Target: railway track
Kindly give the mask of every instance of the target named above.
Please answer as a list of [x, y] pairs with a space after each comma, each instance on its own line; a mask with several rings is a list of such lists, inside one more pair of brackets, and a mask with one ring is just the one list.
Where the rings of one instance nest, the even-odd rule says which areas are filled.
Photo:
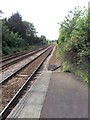
[[29, 63], [17, 72], [12, 77], [8, 78], [8, 81], [3, 83], [2, 88], [0, 89], [2, 92], [2, 100], [3, 98], [2, 105], [2, 110], [0, 114], [0, 118], [3, 119], [5, 119], [10, 112], [13, 107], [15, 106], [23, 92], [26, 88], [28, 84], [31, 80], [32, 78], [40, 67], [51, 52], [53, 48], [51, 45], [50, 47], [49, 47], [38, 56], [31, 62]]
[[11, 56], [7, 56], [3, 58], [2, 59], [0, 62], [0, 70], [4, 71], [2, 70], [7, 69], [8, 69], [8, 66], [9, 68], [12, 64], [13, 65], [18, 62], [29, 57], [30, 56], [46, 48], [47, 47], [42, 47], [44, 48], [40, 48], [37, 50], [31, 51], [27, 51], [15, 54]]
[[[22, 56], [21, 59], [18, 60], [18, 62], [17, 61], [15, 61], [17, 64], [14, 65], [14, 66], [7, 67], [8, 69], [6, 69], [6, 71], [3, 71], [2, 80], [0, 80], [0, 84], [2, 84], [7, 81], [11, 77], [25, 67], [24, 67], [27, 66], [30, 62], [34, 61], [34, 59], [35, 59], [40, 56], [39, 55], [41, 55], [44, 52], [49, 49], [49, 47], [48, 48], [42, 48], [42, 50], [41, 49], [37, 51], [35, 51], [33, 53], [31, 53], [31, 55], [27, 56], [26, 55], [24, 56], [25, 57], [23, 61]], [[40, 52], [40, 54], [38, 54]], [[34, 58], [33, 56], [35, 56]], [[1, 73], [0, 76], [1, 76]], [[19, 61], [19, 60], [21, 60]], [[12, 63], [11, 63], [12, 64]]]

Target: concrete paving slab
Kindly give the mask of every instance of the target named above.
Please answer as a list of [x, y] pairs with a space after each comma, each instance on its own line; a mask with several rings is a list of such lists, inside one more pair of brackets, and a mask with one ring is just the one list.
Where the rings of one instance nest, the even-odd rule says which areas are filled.
[[36, 85], [36, 87], [33, 87], [32, 92], [35, 91], [42, 92], [46, 92], [46, 91], [48, 87], [48, 85], [42, 85], [44, 84], [40, 85]]
[[25, 107], [19, 115], [18, 118], [39, 118], [41, 109], [42, 109], [42, 105], [35, 105], [29, 104], [31, 105], [25, 106]]
[[[31, 105], [35, 104], [35, 105], [39, 104], [37, 105], [42, 105], [44, 101], [45, 95], [45, 93], [41, 92], [36, 92], [38, 93], [35, 92], [30, 93], [32, 94], [30, 98], [30, 100], [28, 100], [27, 105], [31, 104]], [[37, 98], [38, 98], [38, 99], [37, 100]]]
[[[51, 71], [47, 71], [49, 72], [46, 72], [46, 75], [41, 77], [39, 80], [40, 81], [37, 81], [35, 86], [32, 87], [31, 91], [45, 92], [46, 92], [46, 91], [48, 87], [49, 81], [46, 79], [50, 79], [50, 75]], [[44, 70], [44, 72], [45, 72], [45, 71]], [[43, 75], [44, 75], [44, 74], [43, 73]]]

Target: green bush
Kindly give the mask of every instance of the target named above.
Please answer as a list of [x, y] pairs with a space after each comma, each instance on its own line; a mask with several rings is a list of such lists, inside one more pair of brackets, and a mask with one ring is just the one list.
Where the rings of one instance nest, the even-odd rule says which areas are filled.
[[11, 30], [10, 32], [8, 28], [3, 22], [2, 33], [2, 49], [3, 55], [6, 55], [18, 52], [29, 49], [29, 44], [25, 42], [25, 40], [20, 37], [21, 36], [17, 34], [19, 33], [13, 33]]
[[90, 82], [88, 80], [89, 78], [87, 77], [89, 77], [87, 72], [83, 71], [81, 68], [77, 67], [75, 71], [76, 75], [77, 75], [82, 78], [85, 83], [86, 83]]
[[3, 54], [4, 55], [9, 55], [7, 54], [12, 53], [10, 48], [7, 46], [6, 46], [2, 48]]
[[62, 64], [63, 70], [65, 72], [70, 72], [70, 67], [68, 62], [66, 61], [65, 60]]

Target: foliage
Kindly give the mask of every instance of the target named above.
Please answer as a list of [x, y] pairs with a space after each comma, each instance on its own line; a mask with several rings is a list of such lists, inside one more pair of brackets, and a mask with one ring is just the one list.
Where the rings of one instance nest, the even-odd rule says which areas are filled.
[[8, 29], [8, 27], [4, 24], [4, 20], [3, 22], [2, 29], [2, 48], [3, 54], [7, 55], [8, 54], [14, 52], [15, 50], [13, 52], [13, 48], [14, 48], [18, 49], [16, 48], [23, 49], [28, 46], [24, 40], [24, 39], [21, 38], [18, 34], [19, 33], [15, 33], [15, 34]]
[[11, 17], [7, 19], [7, 18], [2, 19], [2, 25], [3, 23], [2, 27], [3, 25], [2, 30], [2, 49], [3, 55], [11, 54], [14, 53], [19, 52], [25, 50], [31, 49], [34, 45], [36, 48], [36, 46], [40, 47], [38, 46], [47, 44], [46, 37], [42, 35], [43, 36], [39, 37], [36, 34], [37, 32], [33, 24], [34, 23], [30, 23], [26, 21], [22, 21], [22, 17], [19, 12], [12, 14], [12, 16]]
[[83, 79], [85, 83], [88, 83], [88, 73], [84, 72], [80, 67], [77, 67], [75, 73]]
[[46, 39], [45, 36], [42, 35], [39, 39], [39, 36], [38, 38], [36, 34], [37, 34], [36, 28], [34, 27], [33, 23], [28, 22], [26, 21], [22, 21], [22, 18], [19, 12], [13, 14], [12, 15], [7, 21], [6, 19], [6, 24], [10, 30], [11, 31], [15, 32], [13, 33], [18, 33], [22, 38], [26, 40], [26, 42], [29, 42], [27, 43], [31, 45], [32, 44], [36, 44], [41, 43], [45, 44], [46, 42], [45, 43]]
[[35, 28], [33, 24], [34, 23], [30, 23], [26, 21], [23, 21], [24, 28], [25, 30], [25, 34], [24, 38], [26, 39], [29, 44], [35, 43], [34, 42], [34, 40], [36, 36], [36, 32], [37, 33]]
[[6, 23], [10, 30], [11, 32], [12, 30], [15, 34], [17, 31], [20, 36], [21, 34], [21, 37], [25, 37], [25, 29], [23, 24], [21, 15], [20, 15], [18, 11], [17, 13], [13, 14], [12, 15], [7, 21], [7, 23]]
[[[89, 50], [90, 43], [88, 39], [88, 23], [90, 23], [88, 17], [89, 15], [90, 17], [90, 13], [88, 16], [88, 11], [85, 7], [84, 10], [81, 10], [80, 7], [75, 7], [73, 11], [69, 11], [69, 13], [65, 19], [61, 24], [60, 32], [59, 37], [57, 42], [59, 49], [59, 51], [61, 55], [63, 58], [63, 60], [67, 60], [70, 64], [73, 64], [76, 69], [76, 66], [82, 64], [87, 57], [87, 60], [90, 56], [90, 48]], [[85, 72], [86, 74], [86, 69]]]
[[41, 43], [47, 44], [45, 43], [47, 43], [46, 38], [44, 35], [41, 35], [40, 38]]
[[70, 72], [70, 67], [67, 61], [65, 61], [62, 63], [62, 67], [64, 68], [62, 68], [64, 72]]

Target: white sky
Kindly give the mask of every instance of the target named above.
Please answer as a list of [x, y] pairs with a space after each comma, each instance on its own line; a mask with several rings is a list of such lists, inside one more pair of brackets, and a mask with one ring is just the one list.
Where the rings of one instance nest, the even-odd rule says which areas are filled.
[[59, 34], [59, 28], [60, 28], [59, 24], [56, 23], [61, 22], [63, 21], [65, 16], [67, 16], [69, 10], [72, 10], [75, 6], [79, 6], [81, 7], [85, 6], [88, 7], [88, 1], [90, 0], [0, 0], [0, 11], [1, 9], [4, 13], [4, 15], [2, 16], [8, 17], [12, 15], [12, 13], [15, 13], [17, 11], [20, 13], [23, 19], [24, 20], [29, 21], [29, 22], [34, 24], [35, 27], [38, 32], [38, 36], [43, 35], [45, 35], [47, 39], [54, 40], [58, 38]]

